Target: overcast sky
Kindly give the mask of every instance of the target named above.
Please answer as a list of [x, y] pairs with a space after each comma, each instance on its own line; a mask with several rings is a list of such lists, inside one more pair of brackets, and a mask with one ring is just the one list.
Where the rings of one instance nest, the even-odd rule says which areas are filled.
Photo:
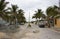
[[19, 8], [24, 10], [25, 14], [25, 16], [28, 22], [29, 16], [29, 11], [30, 13], [30, 18], [32, 21], [32, 17], [35, 12], [33, 11], [36, 11], [38, 9], [43, 9], [41, 10], [45, 12], [43, 13], [45, 13], [46, 8], [50, 6], [57, 5], [58, 7], [59, 1], [60, 0], [5, 0], [10, 2], [8, 5], [8, 7], [11, 7], [11, 4], [15, 4], [18, 5]]

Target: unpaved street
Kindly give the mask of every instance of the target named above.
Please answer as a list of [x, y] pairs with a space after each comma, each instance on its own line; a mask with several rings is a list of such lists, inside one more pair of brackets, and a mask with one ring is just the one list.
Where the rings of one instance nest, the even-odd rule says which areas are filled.
[[27, 27], [27, 24], [23, 25], [20, 25], [20, 31], [14, 34], [12, 34], [9, 36], [13, 39], [60, 39], [60, 33], [58, 33], [52, 30], [53, 29], [45, 28], [39, 28], [37, 25], [31, 24], [32, 26], [31, 27]]

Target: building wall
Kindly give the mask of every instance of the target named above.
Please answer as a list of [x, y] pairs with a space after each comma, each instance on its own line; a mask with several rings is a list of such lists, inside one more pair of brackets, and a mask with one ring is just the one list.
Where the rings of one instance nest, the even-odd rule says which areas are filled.
[[58, 28], [60, 28], [60, 18], [57, 18], [56, 21], [55, 27]]

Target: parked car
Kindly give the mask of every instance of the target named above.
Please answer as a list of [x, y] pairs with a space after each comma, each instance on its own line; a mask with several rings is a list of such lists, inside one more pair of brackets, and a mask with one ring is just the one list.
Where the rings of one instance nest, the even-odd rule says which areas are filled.
[[41, 28], [45, 28], [47, 21], [43, 20], [41, 20], [38, 24], [39, 27]]

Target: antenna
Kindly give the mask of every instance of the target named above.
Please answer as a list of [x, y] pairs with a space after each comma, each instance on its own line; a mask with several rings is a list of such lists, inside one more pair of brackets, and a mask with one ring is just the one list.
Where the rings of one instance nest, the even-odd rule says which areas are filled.
[[60, 6], [60, 0], [59, 1], [59, 8]]

